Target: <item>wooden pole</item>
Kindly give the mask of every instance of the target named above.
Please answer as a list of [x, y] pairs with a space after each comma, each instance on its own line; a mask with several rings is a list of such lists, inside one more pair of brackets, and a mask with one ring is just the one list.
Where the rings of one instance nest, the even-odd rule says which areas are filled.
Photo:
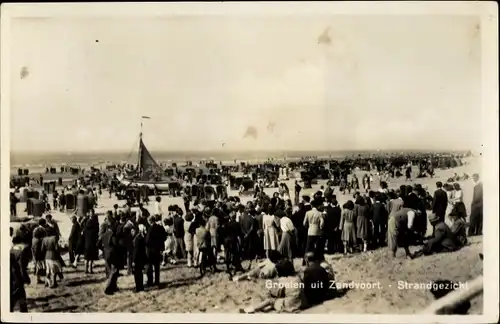
[[463, 289], [456, 290], [451, 292], [445, 296], [435, 301], [421, 313], [424, 314], [442, 314], [444, 310], [457, 305], [463, 302], [470, 300], [479, 295], [483, 293], [483, 276], [480, 276], [475, 279], [467, 283], [467, 287]]

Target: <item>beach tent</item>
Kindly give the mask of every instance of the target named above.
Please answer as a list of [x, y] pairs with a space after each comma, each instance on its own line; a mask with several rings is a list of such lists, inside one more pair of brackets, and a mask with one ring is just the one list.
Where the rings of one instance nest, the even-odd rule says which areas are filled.
[[227, 188], [223, 185], [217, 185], [216, 188], [216, 190], [218, 198], [220, 198], [224, 199], [228, 196], [227, 192]]
[[45, 210], [45, 204], [42, 200], [34, 198], [29, 198], [27, 201], [27, 212], [28, 216], [30, 216], [41, 217], [43, 213]]
[[207, 199], [208, 200], [215, 200], [216, 198], [216, 193], [214, 187], [210, 186], [212, 185], [208, 185], [204, 187], [205, 196]]
[[77, 216], [86, 216], [89, 210], [89, 199], [88, 195], [83, 195], [79, 194], [76, 198], [76, 207], [79, 211], [78, 213], [79, 215]]
[[76, 207], [76, 196], [70, 193], [68, 194], [66, 194], [66, 210], [74, 210]]

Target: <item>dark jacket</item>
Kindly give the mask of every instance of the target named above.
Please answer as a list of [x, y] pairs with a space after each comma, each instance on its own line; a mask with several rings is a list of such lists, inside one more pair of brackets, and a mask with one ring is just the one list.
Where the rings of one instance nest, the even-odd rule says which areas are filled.
[[28, 246], [24, 245], [15, 245], [10, 252], [10, 271], [11, 291], [24, 288], [24, 284], [29, 284], [31, 283], [29, 275], [27, 269], [30, 259], [30, 251]]
[[118, 245], [116, 237], [116, 229], [110, 226], [102, 236], [102, 243], [104, 259], [105, 259], [107, 263], [112, 264], [119, 268], [121, 267], [121, 259], [118, 250]]
[[148, 258], [150, 262], [159, 262], [161, 259], [161, 254], [164, 249], [164, 243], [166, 239], [166, 233], [163, 227], [155, 223], [150, 226], [146, 235], [145, 239], [146, 249], [146, 253]]
[[442, 189], [437, 189], [434, 194], [432, 208], [433, 213], [437, 215], [437, 216], [444, 217], [446, 212], [446, 210], [448, 203], [448, 198], [446, 192]]
[[248, 238], [253, 236], [256, 234], [257, 226], [256, 221], [248, 212], [244, 212], [241, 216], [239, 220], [240, 225], [242, 234], [244, 238]]
[[141, 234], [137, 234], [133, 240], [133, 253], [132, 257], [133, 261], [134, 262], [136, 267], [140, 267], [144, 266], [147, 262], [145, 237]]
[[174, 236], [177, 238], [183, 238], [184, 236], [184, 222], [183, 218], [179, 216], [176, 216], [173, 218], [174, 222], [173, 226], [174, 228]]
[[68, 245], [75, 250], [80, 240], [82, 230], [79, 223], [78, 222], [74, 222], [72, 226], [68, 240]]
[[456, 238], [448, 226], [443, 222], [439, 222], [435, 227], [434, 234], [433, 238], [428, 241], [424, 246], [424, 250], [426, 254], [430, 253], [443, 252], [450, 252], [455, 251], [460, 248], [457, 244], [457, 240]]
[[385, 207], [381, 202], [376, 201], [371, 207], [371, 214], [373, 222], [379, 224], [387, 224], [388, 220], [388, 212]]
[[313, 305], [318, 304], [322, 302], [326, 299], [330, 285], [328, 272], [319, 264], [315, 263], [306, 268], [303, 275], [304, 291], [304, 295], [309, 305]]
[[330, 233], [339, 227], [340, 223], [341, 214], [341, 210], [339, 206], [328, 205], [326, 208], [326, 212], [324, 228], [327, 233]]

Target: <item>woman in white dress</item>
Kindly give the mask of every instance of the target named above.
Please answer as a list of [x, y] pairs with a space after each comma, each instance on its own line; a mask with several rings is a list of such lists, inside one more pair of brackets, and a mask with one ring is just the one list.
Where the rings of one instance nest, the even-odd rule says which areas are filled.
[[269, 215], [269, 207], [263, 209], [264, 211], [262, 221], [263, 225], [264, 245], [264, 250], [266, 251], [266, 255], [269, 259], [269, 252], [274, 250], [274, 251], [278, 250], [279, 245], [278, 228], [280, 228], [280, 223], [278, 219], [273, 215]]

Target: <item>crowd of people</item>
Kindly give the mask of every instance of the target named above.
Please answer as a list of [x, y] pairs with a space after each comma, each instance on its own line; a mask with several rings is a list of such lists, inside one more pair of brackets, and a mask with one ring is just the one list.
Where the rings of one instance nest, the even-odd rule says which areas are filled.
[[[104, 222], [100, 223], [94, 208], [101, 192], [90, 190], [95, 197], [87, 213], [77, 209], [71, 217], [72, 227], [66, 246], [61, 246], [61, 234], [55, 221], [47, 214], [33, 225], [22, 225], [12, 236], [11, 265], [11, 311], [18, 302], [22, 311], [27, 311], [25, 285], [31, 282], [27, 269], [29, 262], [34, 262], [34, 272], [38, 283], [54, 288], [59, 280], [64, 280], [63, 267], [79, 268], [81, 257], [85, 262], [85, 273], [93, 273], [93, 266], [101, 253], [105, 263], [107, 280], [104, 292], [110, 295], [117, 293], [119, 272], [123, 269], [134, 276], [136, 293], [147, 287], [158, 287], [160, 283], [160, 268], [186, 259], [186, 267], [205, 266], [213, 272], [220, 271], [218, 261], [223, 258], [230, 278], [237, 272], [245, 272], [241, 261], [248, 260], [250, 269], [253, 261], [259, 259], [286, 260], [293, 265], [293, 258], [301, 258], [304, 266], [321, 264], [326, 254], [364, 252], [387, 246], [395, 258], [398, 248], [403, 248], [407, 256], [411, 258], [442, 252], [456, 251], [467, 243], [466, 209], [463, 200], [464, 194], [458, 183], [450, 185], [437, 182], [437, 190], [432, 196], [420, 185], [403, 185], [397, 189], [388, 189], [386, 184], [376, 191], [367, 189], [367, 193], [356, 192], [342, 207], [337, 200], [334, 187], [328, 184], [313, 195], [300, 195], [301, 186], [295, 183], [295, 202], [292, 202], [287, 186], [283, 186], [270, 197], [262, 190], [256, 193], [255, 198], [243, 205], [239, 197], [233, 196], [213, 201], [192, 199], [185, 193], [184, 209], [177, 205], [171, 205], [165, 213], [161, 206], [161, 197], [156, 197], [152, 213], [140, 203], [136, 211], [129, 203], [122, 207], [115, 205], [106, 215]], [[475, 183], [467, 235], [482, 235], [482, 187], [478, 174], [472, 176]], [[433, 235], [426, 238], [427, 220], [434, 227]], [[65, 264], [61, 256], [66, 248], [69, 254], [69, 265]], [[416, 252], [411, 254], [408, 247], [413, 244], [422, 245]], [[59, 200], [54, 199], [53, 208], [64, 208]], [[325, 274], [316, 274], [315, 280]], [[84, 193], [80, 188], [79, 195]]]

